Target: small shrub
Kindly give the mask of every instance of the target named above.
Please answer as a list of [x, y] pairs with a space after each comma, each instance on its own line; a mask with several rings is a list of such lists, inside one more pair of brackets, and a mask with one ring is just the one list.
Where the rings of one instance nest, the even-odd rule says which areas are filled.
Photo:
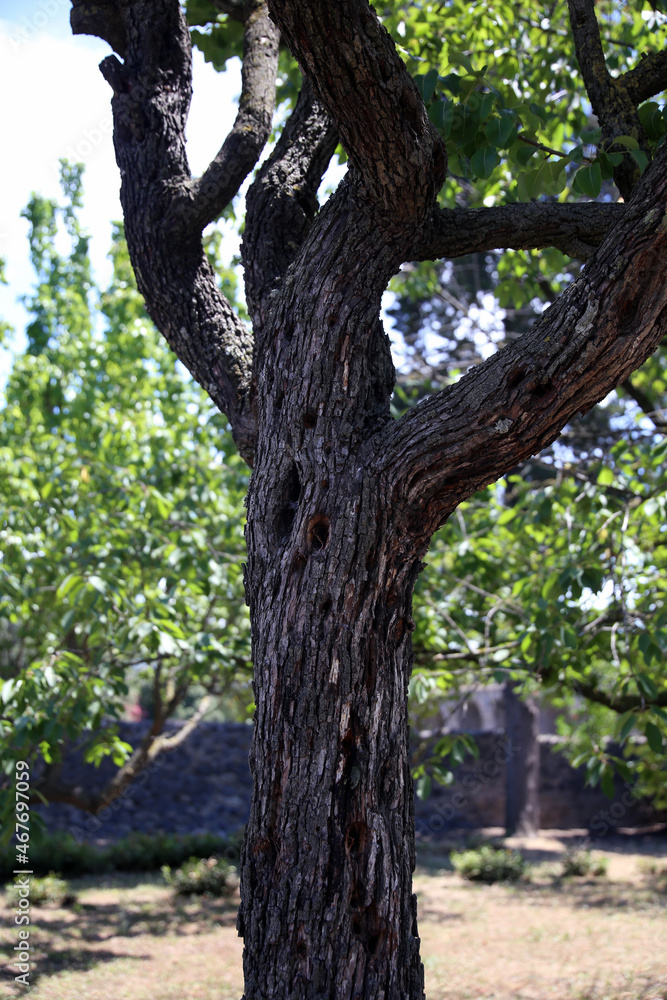
[[52, 870], [46, 877], [31, 877], [29, 898], [32, 905], [37, 906], [51, 905], [60, 907], [72, 904], [76, 899], [75, 893], [70, 888], [69, 884]]
[[562, 862], [562, 877], [571, 877], [602, 876], [606, 875], [608, 866], [608, 859], [604, 857], [593, 858], [590, 851], [581, 849], [573, 849], [567, 851], [563, 857]]
[[233, 892], [237, 884], [236, 869], [228, 863], [225, 859], [212, 857], [205, 859], [199, 859], [192, 857], [182, 867], [173, 872], [168, 865], [161, 866], [164, 879], [177, 895], [188, 895], [192, 894], [218, 896], [228, 895]]
[[473, 881], [479, 881], [489, 884], [505, 881], [515, 882], [527, 876], [527, 868], [525, 860], [519, 851], [502, 848], [494, 848], [488, 844], [477, 849], [466, 850], [461, 852], [452, 852], [450, 856], [454, 869], [465, 879]]

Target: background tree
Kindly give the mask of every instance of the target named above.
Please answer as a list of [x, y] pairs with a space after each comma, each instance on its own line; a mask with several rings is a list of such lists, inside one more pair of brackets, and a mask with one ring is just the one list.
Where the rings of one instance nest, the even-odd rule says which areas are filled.
[[[249, 699], [249, 632], [242, 587], [243, 499], [248, 479], [220, 415], [176, 364], [174, 357], [147, 317], [135, 286], [121, 227], [115, 230], [111, 254], [113, 274], [109, 288], [102, 294], [91, 279], [88, 243], [76, 216], [81, 200], [81, 167], [62, 165], [64, 205], [34, 196], [25, 212], [37, 285], [27, 305], [31, 314], [25, 354], [16, 360], [5, 391], [5, 404], [0, 410], [0, 667], [2, 671], [0, 741], [27, 760], [38, 750], [48, 765], [32, 790], [48, 800], [65, 801], [93, 812], [118, 794], [159, 751], [182, 740], [221, 694], [244, 709]], [[80, 745], [91, 762], [110, 752], [120, 769], [103, 791], [67, 786], [60, 778], [63, 751]], [[151, 723], [142, 742], [134, 748], [120, 740], [114, 722], [126, 707], [129, 686], [149, 682], [152, 692]], [[172, 736], [163, 736], [164, 726], [195, 690], [199, 696], [184, 727]], [[233, 296], [233, 274], [220, 276]], [[12, 814], [11, 795], [4, 795], [5, 815]], [[57, 250], [64, 236], [70, 244], [66, 254]]]
[[[638, 3], [597, 15], [591, 0], [570, 0], [568, 24], [562, 4], [537, 9], [528, 17], [503, 2], [481, 11], [458, 4], [397, 5], [381, 11], [401, 50], [364, 0], [331, 3], [271, 0], [269, 10], [260, 0], [207, 8], [220, 40], [233, 49], [238, 17], [243, 27], [243, 87], [236, 126], [201, 179], [189, 176], [183, 132], [190, 98], [190, 36], [177, 0], [74, 1], [72, 27], [105, 37], [118, 54], [103, 61], [102, 70], [113, 89], [114, 137], [130, 258], [149, 313], [182, 361], [227, 416], [241, 455], [254, 467], [248, 499], [246, 594], [250, 609], [257, 708], [251, 762], [255, 788], [243, 857], [240, 917], [247, 997], [423, 996], [412, 874], [414, 837], [407, 741], [406, 692], [411, 665], [412, 591], [431, 537], [458, 505], [552, 441], [576, 412], [587, 410], [649, 357], [665, 332], [666, 270], [664, 215], [667, 155], [650, 133], [661, 109], [636, 110], [665, 89], [665, 56]], [[389, 414], [395, 372], [379, 314], [382, 291], [404, 261], [453, 258], [492, 249], [546, 247], [586, 260], [586, 268], [525, 334], [448, 388], [424, 400], [398, 421]], [[306, 76], [296, 104], [248, 194], [243, 253], [252, 336], [216, 283], [201, 237], [253, 167], [270, 133], [282, 37]], [[339, 138], [349, 158], [348, 175], [319, 212], [316, 189]], [[456, 208], [451, 197], [461, 177], [480, 187], [484, 209]], [[626, 205], [576, 202], [599, 192], [604, 172], [611, 175]], [[589, 100], [601, 131], [583, 135], [582, 104]], [[510, 181], [526, 145], [538, 159]], [[610, 72], [603, 58], [610, 34], [615, 41]], [[569, 201], [568, 188], [567, 161], [577, 164]]]

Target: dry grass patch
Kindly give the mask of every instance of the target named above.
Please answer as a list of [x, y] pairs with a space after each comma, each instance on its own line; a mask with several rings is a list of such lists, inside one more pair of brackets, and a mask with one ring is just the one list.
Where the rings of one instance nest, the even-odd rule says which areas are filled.
[[[610, 859], [606, 878], [559, 879], [557, 875], [565, 843], [553, 842], [526, 850], [534, 867], [530, 884], [488, 886], [466, 882], [453, 873], [447, 857], [433, 851], [421, 854], [425, 864], [414, 879], [420, 907], [420, 927], [428, 1000], [667, 1000], [667, 895], [662, 878], [663, 865], [667, 867], [667, 844], [664, 840], [640, 853], [605, 842], [603, 854]], [[125, 876], [74, 879], [78, 902], [74, 908], [34, 908], [31, 940], [35, 947], [34, 998], [42, 1000], [238, 1000], [243, 991], [241, 964], [242, 943], [235, 931], [237, 899], [175, 898], [158, 876]], [[11, 949], [16, 942], [11, 897], [0, 899], [0, 940]], [[11, 998], [22, 995], [7, 964], [0, 979], [0, 995]]]

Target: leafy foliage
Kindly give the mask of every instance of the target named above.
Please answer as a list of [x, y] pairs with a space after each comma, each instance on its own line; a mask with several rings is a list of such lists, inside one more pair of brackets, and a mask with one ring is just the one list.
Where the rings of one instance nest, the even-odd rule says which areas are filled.
[[[639, 436], [636, 440], [621, 438], [606, 457], [584, 471], [580, 465], [546, 466], [535, 463], [465, 503], [434, 540], [427, 568], [417, 584], [414, 637], [418, 666], [412, 685], [450, 693], [486, 682], [502, 683], [508, 678], [523, 680], [526, 692], [540, 692], [559, 708], [563, 747], [575, 765], [587, 764], [589, 780], [614, 795], [614, 773], [664, 805], [667, 679], [664, 668], [666, 626], [664, 532], [667, 497], [664, 441]], [[626, 760], [610, 743], [626, 751]]]
[[169, 866], [163, 866], [161, 870], [166, 883], [170, 886], [176, 895], [204, 895], [219, 896], [232, 894], [237, 885], [236, 870], [226, 860], [214, 857], [199, 859], [192, 857], [182, 867], [173, 872]]
[[49, 905], [59, 907], [68, 906], [76, 901], [76, 895], [71, 889], [68, 883], [51, 870], [47, 876], [41, 877], [31, 877], [30, 882], [30, 901], [32, 905], [37, 906]]
[[[46, 840], [31, 840], [30, 851], [31, 868], [37, 876], [54, 870], [71, 878], [92, 874], [102, 874], [114, 871], [139, 872], [159, 870], [163, 865], [178, 866], [189, 858], [207, 858], [213, 854], [223, 858], [231, 864], [239, 862], [242, 831], [227, 837], [211, 834], [195, 834], [187, 835], [135, 833], [103, 847], [95, 846], [86, 842], [80, 843], [67, 833], [53, 831]], [[15, 868], [15, 850], [12, 845], [0, 845], [0, 878], [10, 878]]]
[[566, 852], [562, 860], [562, 877], [583, 877], [592, 876], [597, 877], [606, 875], [608, 867], [608, 859], [602, 856], [594, 858], [589, 851], [581, 849], [574, 849]]
[[[25, 760], [41, 754], [47, 763], [58, 759], [65, 745], [86, 742], [86, 759], [97, 762], [109, 752], [120, 765], [132, 749], [118, 738], [113, 722], [125, 709], [129, 683], [149, 677], [163, 718], [171, 715], [194, 682], [212, 694], [236, 698], [243, 712], [249, 701], [249, 639], [242, 578], [244, 512], [247, 470], [235, 452], [225, 420], [180, 367], [146, 316], [134, 282], [121, 228], [116, 226], [111, 253], [113, 276], [109, 288], [101, 294], [91, 280], [87, 238], [76, 217], [81, 200], [81, 168], [63, 165], [63, 206], [34, 195], [25, 213], [30, 225], [30, 247], [38, 285], [26, 304], [34, 317], [27, 330], [28, 349], [13, 365], [0, 415], [0, 661], [2, 671], [0, 741]], [[61, 225], [70, 244], [68, 253], [59, 252]]]
[[527, 874], [527, 868], [525, 860], [519, 851], [502, 848], [495, 848], [488, 844], [475, 849], [471, 849], [460, 852], [452, 851], [449, 857], [456, 872], [467, 880], [493, 884], [497, 882], [514, 882], [524, 879]]

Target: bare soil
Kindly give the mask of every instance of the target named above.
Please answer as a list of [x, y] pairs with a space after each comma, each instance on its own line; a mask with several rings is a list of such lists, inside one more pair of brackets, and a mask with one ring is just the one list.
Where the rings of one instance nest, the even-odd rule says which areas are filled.
[[[667, 838], [607, 838], [593, 851], [609, 859], [607, 877], [560, 879], [559, 858], [578, 837], [548, 833], [537, 838], [507, 841], [521, 848], [533, 865], [530, 883], [486, 886], [466, 882], [453, 872], [444, 846], [423, 846], [414, 886], [419, 898], [422, 947], [428, 1000], [667, 1000]], [[38, 1000], [238, 1000], [243, 991], [241, 965], [242, 943], [235, 931], [236, 899], [174, 898], [158, 875], [119, 876], [73, 880], [78, 902], [68, 908], [32, 907], [31, 941], [33, 945], [32, 994]], [[4, 947], [3, 963], [18, 939], [13, 921], [14, 894], [0, 896], [0, 942]], [[0, 997], [21, 997], [23, 989], [15, 986], [10, 961], [0, 969]]]

